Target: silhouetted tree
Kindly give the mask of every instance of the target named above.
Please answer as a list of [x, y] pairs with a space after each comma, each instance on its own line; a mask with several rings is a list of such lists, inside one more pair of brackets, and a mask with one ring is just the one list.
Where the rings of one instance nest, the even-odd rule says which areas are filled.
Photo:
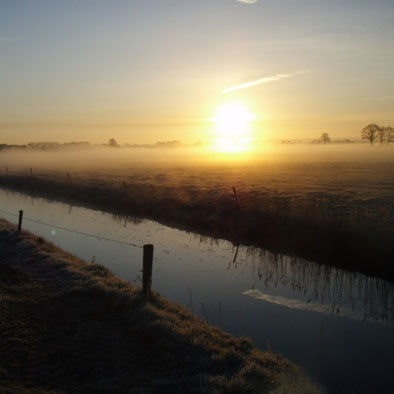
[[379, 129], [377, 131], [378, 139], [381, 145], [382, 145], [386, 138], [387, 132], [387, 128], [385, 127], [379, 127]]
[[393, 128], [390, 126], [384, 128], [386, 131], [386, 139], [388, 144], [390, 143], [394, 143], [394, 128]]
[[369, 125], [363, 128], [361, 134], [362, 140], [366, 140], [367, 141], [372, 145], [375, 141], [377, 139], [380, 128], [377, 124], [369, 124]]
[[323, 133], [320, 138], [321, 142], [323, 142], [323, 144], [329, 143], [330, 142], [330, 138], [328, 133]]
[[118, 146], [118, 145], [117, 141], [113, 138], [111, 138], [110, 140], [109, 138], [108, 145], [109, 146], [113, 147]]
[[28, 148], [44, 150], [55, 150], [59, 148], [60, 146], [60, 144], [56, 142], [31, 142], [33, 143], [28, 143]]

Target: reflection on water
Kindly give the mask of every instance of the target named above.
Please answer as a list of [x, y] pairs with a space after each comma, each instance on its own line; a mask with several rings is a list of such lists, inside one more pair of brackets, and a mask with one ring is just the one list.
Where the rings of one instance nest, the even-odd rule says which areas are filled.
[[[253, 248], [245, 248], [244, 254], [247, 256], [244, 269], [250, 270], [253, 274], [254, 280], [250, 289], [245, 290], [242, 294], [269, 302], [296, 309], [308, 310], [328, 314], [334, 314], [361, 320], [374, 320], [394, 326], [394, 287], [391, 283], [378, 278], [369, 277], [359, 273], [346, 271], [331, 266], [318, 264], [298, 258], [271, 253], [264, 250]], [[281, 289], [281, 295], [273, 293], [274, 289]], [[240, 264], [235, 260], [229, 266]], [[243, 253], [237, 250], [238, 255]]]
[[[258, 347], [272, 349], [302, 366], [331, 393], [390, 393], [394, 392], [391, 378], [394, 359], [394, 286], [386, 281], [283, 255], [277, 255], [261, 249], [233, 245], [227, 242], [184, 232], [151, 221], [115, 216], [98, 211], [48, 201], [0, 189], [0, 209], [14, 214], [0, 213], [0, 216], [15, 223], [18, 210], [25, 210], [25, 219], [23, 227], [50, 240], [64, 249], [84, 259], [105, 265], [117, 275], [138, 284], [141, 277], [142, 249], [131, 246], [154, 243], [153, 288], [171, 301], [178, 302], [211, 324], [216, 324], [234, 335], [250, 336]], [[78, 233], [63, 230], [74, 228]]]

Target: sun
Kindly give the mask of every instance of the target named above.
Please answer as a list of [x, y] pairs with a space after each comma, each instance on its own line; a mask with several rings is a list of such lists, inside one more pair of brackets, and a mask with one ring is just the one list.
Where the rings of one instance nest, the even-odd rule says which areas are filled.
[[219, 151], [228, 152], [242, 152], [251, 148], [252, 134], [251, 124], [253, 117], [249, 109], [245, 104], [239, 102], [235, 102], [223, 105], [219, 108], [217, 114], [214, 118], [216, 139], [214, 143], [214, 149]]

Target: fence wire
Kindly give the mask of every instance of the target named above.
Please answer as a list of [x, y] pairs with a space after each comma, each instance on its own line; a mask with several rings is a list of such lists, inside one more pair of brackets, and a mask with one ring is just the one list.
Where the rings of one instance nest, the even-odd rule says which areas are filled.
[[[139, 248], [143, 248], [143, 246], [132, 243], [117, 240], [89, 233], [79, 231], [60, 226], [33, 219], [23, 216], [23, 220], [25, 220], [45, 226], [77, 234], [86, 236], [100, 240], [103, 240], [115, 243], [134, 247]], [[19, 215], [17, 214], [0, 209], [0, 212], [7, 214], [14, 217], [19, 217]]]

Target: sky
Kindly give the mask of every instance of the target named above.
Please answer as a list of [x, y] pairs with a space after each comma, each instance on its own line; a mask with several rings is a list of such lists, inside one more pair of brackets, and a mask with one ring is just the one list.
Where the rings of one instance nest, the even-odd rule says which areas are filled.
[[233, 102], [240, 102], [247, 106], [253, 115], [253, 133], [256, 141], [305, 138], [318, 138], [324, 131], [337, 138], [359, 138], [361, 128], [370, 123], [394, 126], [394, 0], [388, 0], [150, 0], [0, 0], [0, 143], [25, 143], [33, 141], [88, 141], [99, 144], [113, 138], [122, 143], [148, 143], [176, 139], [186, 143], [212, 140], [214, 126], [212, 120], [220, 107]]

